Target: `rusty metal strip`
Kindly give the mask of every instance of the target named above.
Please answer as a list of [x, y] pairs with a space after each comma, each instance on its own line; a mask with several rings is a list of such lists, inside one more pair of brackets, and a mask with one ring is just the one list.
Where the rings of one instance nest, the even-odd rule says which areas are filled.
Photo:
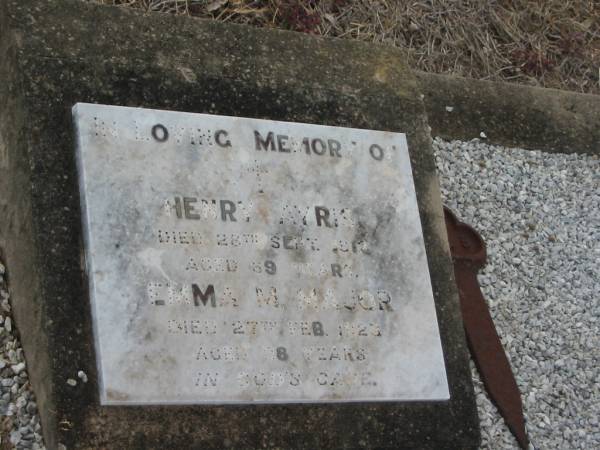
[[460, 299], [462, 315], [468, 343], [471, 353], [486, 389], [522, 449], [528, 449], [529, 441], [526, 431], [521, 398], [517, 384], [481, 291], [477, 278], [477, 272], [485, 263], [487, 257], [485, 243], [479, 234], [470, 226], [459, 221], [449, 209], [444, 207], [445, 219]]

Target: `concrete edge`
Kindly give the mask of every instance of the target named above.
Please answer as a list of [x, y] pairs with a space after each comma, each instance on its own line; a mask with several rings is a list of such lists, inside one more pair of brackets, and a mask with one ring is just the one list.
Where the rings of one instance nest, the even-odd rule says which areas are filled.
[[[437, 136], [449, 140], [468, 140], [479, 138], [488, 143], [492, 144], [558, 153], [572, 153], [600, 155], [600, 96], [500, 82], [486, 81], [415, 71], [422, 92], [432, 136]], [[482, 131], [486, 137], [481, 138]]]

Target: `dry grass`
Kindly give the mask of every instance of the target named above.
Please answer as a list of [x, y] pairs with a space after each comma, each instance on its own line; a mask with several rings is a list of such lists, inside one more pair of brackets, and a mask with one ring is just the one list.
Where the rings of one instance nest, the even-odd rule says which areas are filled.
[[593, 0], [335, 0], [92, 0], [108, 4], [115, 4], [147, 10], [181, 14], [264, 27], [275, 27], [310, 33], [383, 43], [407, 49], [410, 66], [424, 71], [452, 74], [479, 79], [500, 80], [591, 93], [600, 93], [600, 1]]

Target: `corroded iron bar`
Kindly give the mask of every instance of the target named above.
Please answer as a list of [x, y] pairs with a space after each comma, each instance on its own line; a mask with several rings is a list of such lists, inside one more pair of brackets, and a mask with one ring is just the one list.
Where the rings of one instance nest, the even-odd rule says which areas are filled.
[[445, 218], [456, 281], [459, 293], [463, 320], [469, 347], [473, 358], [487, 391], [522, 449], [528, 449], [529, 442], [526, 432], [521, 396], [514, 376], [477, 280], [477, 273], [484, 265], [487, 257], [485, 243], [477, 231], [468, 225], [460, 222], [448, 208], [444, 208]]

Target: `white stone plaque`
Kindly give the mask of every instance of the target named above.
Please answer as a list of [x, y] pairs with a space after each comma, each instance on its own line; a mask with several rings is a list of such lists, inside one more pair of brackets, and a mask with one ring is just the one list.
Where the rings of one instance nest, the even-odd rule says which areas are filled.
[[209, 404], [444, 400], [450, 398], [405, 134], [212, 115], [77, 103], [73, 111], [77, 132], [77, 158], [101, 404]]

